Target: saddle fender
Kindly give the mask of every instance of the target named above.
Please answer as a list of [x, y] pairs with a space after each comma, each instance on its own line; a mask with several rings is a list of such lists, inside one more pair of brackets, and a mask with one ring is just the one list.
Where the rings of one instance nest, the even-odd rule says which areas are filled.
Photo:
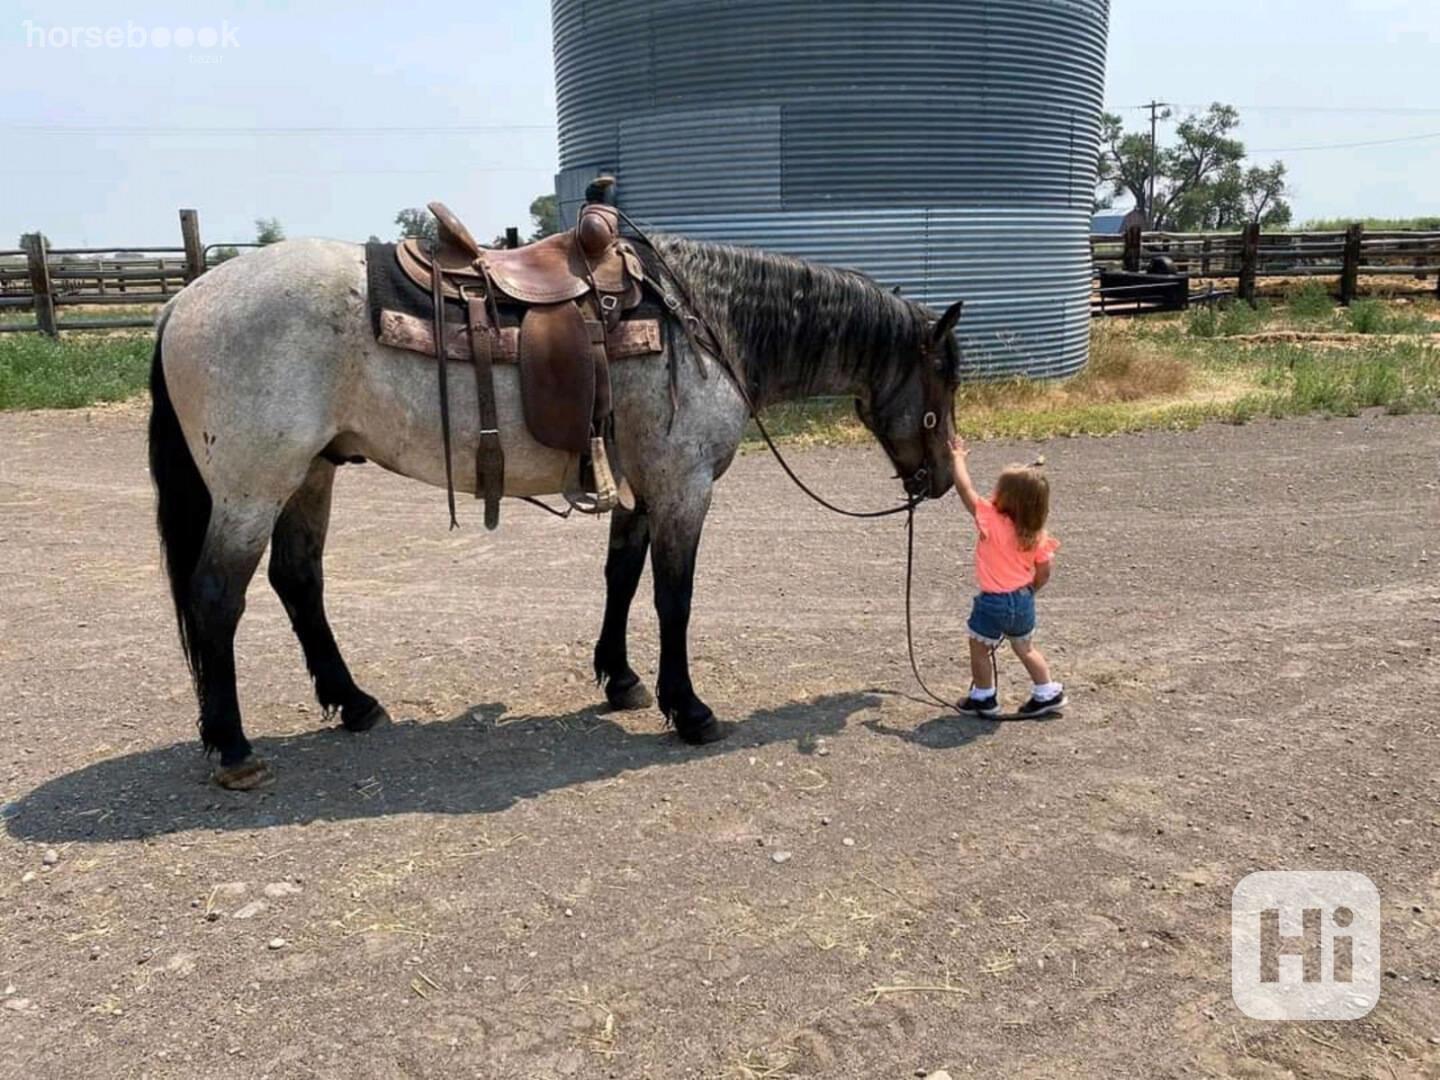
[[597, 387], [597, 375], [592, 338], [592, 325], [599, 331], [603, 343], [603, 326], [588, 323], [576, 303], [565, 302], [531, 306], [524, 314], [520, 329], [519, 358], [523, 408], [527, 425], [538, 442], [555, 449], [578, 454], [589, 451]]

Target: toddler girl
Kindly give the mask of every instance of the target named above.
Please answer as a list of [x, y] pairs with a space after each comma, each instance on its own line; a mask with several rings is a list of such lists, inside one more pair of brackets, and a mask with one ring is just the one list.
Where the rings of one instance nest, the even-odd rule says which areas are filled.
[[1006, 637], [1034, 683], [1031, 699], [1016, 712], [1018, 716], [1033, 718], [1057, 713], [1067, 704], [1062, 684], [1052, 681], [1046, 659], [1031, 643], [1036, 621], [1034, 594], [1049, 581], [1053, 556], [1061, 544], [1044, 532], [1049, 508], [1049, 484], [1039, 467], [1013, 466], [1003, 470], [990, 499], [980, 496], [973, 487], [966, 464], [968, 449], [958, 435], [950, 441], [956, 491], [975, 519], [979, 534], [975, 555], [976, 578], [979, 589], [967, 624], [973, 687], [959, 709], [964, 714], [987, 717], [1000, 715], [991, 651]]

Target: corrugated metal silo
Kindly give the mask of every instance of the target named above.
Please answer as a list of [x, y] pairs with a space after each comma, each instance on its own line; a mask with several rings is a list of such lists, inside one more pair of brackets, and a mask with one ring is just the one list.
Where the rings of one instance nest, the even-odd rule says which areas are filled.
[[1109, 0], [553, 0], [561, 168], [556, 191], [569, 221], [587, 184], [600, 171], [618, 175], [621, 206], [647, 225], [699, 238], [749, 244], [860, 269], [935, 306], [966, 298], [962, 330], [969, 360], [988, 373], [1068, 374], [1084, 366], [1088, 347], [1090, 272], [1089, 230], [1104, 72]]

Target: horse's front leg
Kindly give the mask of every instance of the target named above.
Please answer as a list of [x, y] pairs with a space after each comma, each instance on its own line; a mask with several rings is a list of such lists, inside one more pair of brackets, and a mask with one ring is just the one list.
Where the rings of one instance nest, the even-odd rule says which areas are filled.
[[602, 629], [594, 651], [594, 668], [597, 682], [603, 685], [609, 705], [618, 710], [632, 710], [646, 708], [653, 704], [652, 696], [628, 662], [627, 638], [630, 607], [638, 586], [650, 544], [648, 515], [642, 504], [632, 511], [616, 508], [611, 517], [609, 549], [605, 568], [606, 600]]
[[709, 707], [696, 695], [689, 675], [687, 638], [691, 607], [696, 554], [710, 498], [710, 481], [696, 484], [683, 498], [651, 508], [651, 555], [656, 607], [660, 625], [661, 649], [657, 696], [661, 710], [683, 740], [695, 744], [717, 741], [726, 734]]

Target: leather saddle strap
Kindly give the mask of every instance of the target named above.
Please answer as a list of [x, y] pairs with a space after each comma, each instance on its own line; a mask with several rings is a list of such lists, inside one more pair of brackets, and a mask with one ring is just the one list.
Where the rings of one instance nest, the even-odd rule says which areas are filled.
[[[592, 415], [594, 428], [591, 434], [599, 434], [606, 419], [610, 416], [612, 409], [611, 387], [607, 341], [607, 325], [603, 310], [597, 311], [598, 319], [592, 319], [582, 304], [582, 309], [590, 342], [591, 355], [595, 373], [595, 395]], [[594, 306], [597, 310], [601, 306], [597, 294]]]
[[487, 315], [485, 297], [468, 296], [467, 300], [469, 329], [476, 382], [480, 431], [476, 462], [477, 474], [476, 495], [484, 499], [484, 517], [486, 529], [493, 530], [498, 526], [500, 501], [504, 490], [504, 457], [498, 429], [498, 413], [495, 392], [492, 354], [494, 334]]
[[432, 249], [431, 284], [438, 378], [441, 427], [448, 506], [450, 515], [450, 529], [458, 528], [452, 469], [448, 382], [448, 373], [445, 325], [446, 315], [443, 276], [438, 259], [438, 242]]

